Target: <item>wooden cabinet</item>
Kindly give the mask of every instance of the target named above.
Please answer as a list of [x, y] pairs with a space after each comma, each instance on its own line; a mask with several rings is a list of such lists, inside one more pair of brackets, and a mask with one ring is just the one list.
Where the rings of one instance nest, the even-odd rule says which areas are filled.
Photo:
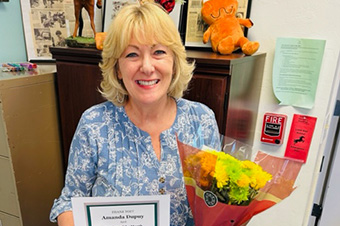
[[50, 50], [56, 62], [57, 72], [56, 80], [59, 102], [59, 107], [62, 137], [62, 147], [63, 149], [65, 168], [67, 164], [69, 149], [75, 130], [82, 113], [88, 108], [93, 105], [104, 101], [104, 99], [98, 91], [99, 86], [101, 79], [101, 72], [98, 64], [101, 59], [101, 51], [95, 49], [81, 48], [52, 48], [51, 46]]
[[45, 73], [43, 69], [39, 67], [37, 73], [13, 72], [0, 72], [0, 192], [0, 226], [26, 226], [53, 225], [49, 220], [49, 215], [54, 199], [58, 197], [62, 188], [64, 177], [63, 166], [60, 142], [59, 127], [55, 89], [54, 74], [50, 69]]
[[[265, 58], [266, 54], [260, 53], [250, 56], [244, 56], [241, 52], [227, 56], [220, 55], [209, 51], [202, 51], [188, 50], [188, 59], [196, 61], [196, 67], [193, 78], [188, 90], [185, 94], [185, 98], [201, 102], [210, 107], [215, 113], [219, 128], [222, 134], [235, 138], [251, 145], [253, 143], [253, 139], [260, 95]], [[94, 49], [68, 48], [51, 48], [51, 52], [57, 64], [57, 82], [59, 97], [60, 111], [64, 153], [67, 158], [68, 151], [73, 135], [82, 112], [92, 105], [103, 101], [103, 99], [97, 90], [99, 86], [101, 75], [98, 65], [101, 59], [101, 51]]]

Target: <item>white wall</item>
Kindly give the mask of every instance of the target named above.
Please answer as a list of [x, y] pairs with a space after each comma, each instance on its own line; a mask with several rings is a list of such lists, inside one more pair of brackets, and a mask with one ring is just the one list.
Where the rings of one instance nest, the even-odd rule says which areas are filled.
[[[258, 52], [266, 52], [267, 56], [264, 75], [255, 139], [254, 150], [262, 150], [271, 154], [279, 156], [284, 156], [288, 136], [293, 114], [296, 113], [309, 115], [317, 117], [317, 122], [307, 161], [301, 170], [296, 183], [297, 188], [289, 197], [270, 209], [256, 216], [250, 221], [249, 226], [262, 226], [266, 225], [285, 226], [298, 226], [307, 225], [311, 212], [316, 184], [324, 146], [324, 138], [328, 134], [329, 114], [334, 106], [329, 104], [338, 55], [340, 47], [340, 26], [336, 23], [340, 23], [340, 1], [336, 0], [326, 0], [322, 1], [318, 0], [287, 0], [283, 1], [275, 0], [252, 0], [251, 14], [250, 17], [255, 24], [248, 32], [248, 39], [259, 41], [261, 46]], [[293, 37], [300, 38], [321, 39], [326, 40], [326, 46], [316, 96], [314, 108], [310, 110], [285, 106], [279, 106], [272, 90], [272, 70], [276, 39], [279, 37]], [[285, 133], [285, 142], [279, 147], [268, 146], [260, 143], [260, 135], [262, 124], [262, 117], [265, 112], [274, 112], [288, 115], [288, 120]], [[339, 78], [336, 78], [336, 82], [339, 82]]]

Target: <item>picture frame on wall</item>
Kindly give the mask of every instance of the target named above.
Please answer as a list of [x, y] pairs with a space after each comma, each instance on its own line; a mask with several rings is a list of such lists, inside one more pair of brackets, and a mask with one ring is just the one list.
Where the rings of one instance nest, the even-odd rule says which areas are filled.
[[[116, 0], [112, 1], [106, 0], [102, 2], [104, 2], [104, 7], [103, 20], [102, 25], [103, 23], [103, 29], [101, 29], [105, 32], [107, 31], [112, 21], [115, 17], [120, 9], [127, 4], [129, 4], [137, 2], [139, 0]], [[179, 28], [182, 26], [181, 19], [183, 9], [183, 5], [179, 3], [176, 2], [174, 9], [169, 13], [170, 16], [173, 20], [176, 26]]]
[[120, 9], [124, 6], [128, 4], [137, 2], [137, 0], [105, 0], [104, 3], [104, 7], [103, 20], [102, 25], [103, 23], [103, 32], [106, 32], [108, 29], [112, 21], [115, 17]]
[[50, 61], [53, 62], [52, 56], [49, 50], [49, 46], [67, 46], [60, 41], [67, 37], [67, 25], [66, 20], [68, 15], [65, 9], [65, 5], [63, 1], [58, 1], [52, 2], [51, 0], [47, 1], [31, 0], [20, 0], [22, 11], [22, 17], [25, 39], [27, 57], [28, 61], [35, 62], [43, 61], [46, 62]]
[[[28, 61], [35, 62], [41, 61], [46, 62], [50, 61], [52, 62], [56, 61], [52, 57], [49, 48], [54, 47], [66, 48], [67, 46], [65, 39], [72, 36], [75, 25], [74, 4], [73, 0], [20, 0], [22, 11], [22, 17], [25, 39], [27, 57]], [[85, 37], [92, 37], [94, 36], [92, 28], [91, 29], [88, 13], [85, 9], [82, 12], [83, 23], [82, 36]], [[102, 10], [95, 6], [95, 22], [96, 32], [100, 32], [102, 28]]]
[[[208, 26], [203, 20], [201, 14], [201, 10], [203, 3], [208, 0], [191, 0], [184, 3], [182, 10], [182, 17], [181, 21], [180, 30], [181, 36], [184, 44], [187, 49], [211, 49], [211, 45], [210, 42], [203, 44], [203, 35]], [[236, 16], [240, 18], [249, 18], [250, 14], [251, 4], [251, 0], [238, 0], [239, 4], [238, 9]], [[244, 35], [247, 36], [247, 28], [244, 28]]]

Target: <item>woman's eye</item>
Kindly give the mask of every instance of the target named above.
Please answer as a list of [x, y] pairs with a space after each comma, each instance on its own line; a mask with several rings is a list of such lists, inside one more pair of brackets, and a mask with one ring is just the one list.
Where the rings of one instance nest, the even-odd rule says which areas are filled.
[[133, 53], [128, 53], [126, 56], [126, 58], [132, 57], [136, 57], [137, 55], [137, 53], [131, 52]]
[[165, 54], [167, 53], [163, 50], [157, 50], [153, 53], [156, 55], [160, 55]]

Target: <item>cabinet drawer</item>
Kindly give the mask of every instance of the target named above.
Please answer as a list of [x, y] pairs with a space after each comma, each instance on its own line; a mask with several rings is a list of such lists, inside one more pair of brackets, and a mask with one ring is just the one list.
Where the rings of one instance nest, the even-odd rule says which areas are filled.
[[12, 215], [19, 216], [19, 209], [18, 202], [15, 185], [14, 176], [12, 172], [12, 170], [9, 159], [0, 156], [0, 182], [1, 180], [0, 187], [0, 211], [8, 213]]
[[0, 212], [0, 226], [22, 226], [20, 219], [17, 217], [12, 216], [4, 213]]
[[2, 108], [1, 102], [0, 104], [0, 156], [4, 156], [9, 157], [8, 144], [7, 139], [7, 135], [5, 127], [5, 123], [3, 119]]

